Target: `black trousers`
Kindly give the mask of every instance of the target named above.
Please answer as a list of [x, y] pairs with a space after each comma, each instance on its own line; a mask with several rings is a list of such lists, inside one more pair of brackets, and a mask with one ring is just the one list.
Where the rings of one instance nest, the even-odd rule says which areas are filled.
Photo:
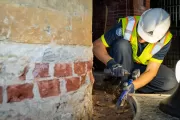
[[[119, 63], [127, 70], [131, 72], [135, 69], [140, 69], [141, 73], [143, 73], [146, 69], [147, 66], [145, 65], [138, 64], [133, 62], [132, 53], [132, 49], [130, 44], [128, 41], [120, 39], [113, 43], [109, 51], [109, 55], [110, 53], [111, 57], [113, 57], [115, 61]], [[171, 69], [162, 64], [161, 65], [157, 74], [157, 75], [150, 83], [143, 87], [137, 90], [140, 92], [145, 93], [147, 93], [162, 92], [167, 91], [172, 89], [178, 84], [176, 79], [175, 74]], [[123, 76], [122, 81], [126, 81], [128, 78]]]

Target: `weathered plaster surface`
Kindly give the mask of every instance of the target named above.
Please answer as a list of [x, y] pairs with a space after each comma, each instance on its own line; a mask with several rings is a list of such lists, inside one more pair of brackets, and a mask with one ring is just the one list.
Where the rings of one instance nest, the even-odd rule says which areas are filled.
[[43, 99], [36, 97], [36, 99], [25, 100], [21, 102], [17, 102], [9, 104], [10, 103], [5, 103], [1, 105], [0, 106], [0, 120], [78, 120], [82, 119], [86, 120], [90, 119], [90, 118], [92, 114], [92, 97], [91, 93], [92, 89], [92, 86], [87, 83], [78, 90], [78, 92], [74, 91], [69, 93], [63, 94], [61, 96], [51, 97]]
[[[32, 72], [34, 68], [34, 63], [49, 63], [50, 67], [49, 65], [50, 76], [55, 76], [50, 74], [52, 73], [53, 74], [54, 73], [54, 69], [52, 69], [55, 63], [62, 63], [60, 64], [67, 63], [73, 63], [79, 61], [84, 62], [82, 61], [87, 61], [92, 60], [93, 56], [92, 51], [92, 47], [83, 46], [59, 45], [52, 44], [44, 45], [27, 44], [11, 43], [5, 43], [5, 42], [0, 44], [0, 85], [10, 85], [17, 84], [22, 81], [15, 80], [24, 72], [24, 68], [28, 65], [28, 71], [26, 75], [26, 79], [30, 81], [34, 78], [32, 74]], [[50, 77], [46, 77], [48, 78], [43, 78], [43, 80], [48, 79], [52, 78]], [[72, 76], [76, 76], [75, 74]]]
[[[79, 119], [87, 120], [91, 118], [92, 114], [92, 74], [89, 74], [91, 70], [87, 71], [87, 62], [92, 60], [93, 55], [92, 52], [92, 0], [0, 0], [0, 75], [0, 86], [2, 89], [2, 102], [0, 105], [0, 120], [81, 120]], [[46, 64], [49, 66], [40, 70], [43, 72], [48, 72], [48, 76], [37, 78], [34, 76], [34, 72], [36, 64]], [[71, 66], [72, 73], [67, 76], [61, 76], [59, 77], [53, 73], [57, 72], [54, 66], [58, 64], [62, 64], [62, 68], [65, 72], [69, 72], [66, 63]], [[31, 86], [30, 96], [22, 95], [21, 89], [16, 89], [16, 85], [26, 85], [26, 84]], [[44, 83], [46, 87], [47, 87], [46, 80], [51, 83], [50, 79], [56, 79], [57, 85], [52, 84], [49, 88], [39, 87], [40, 82]], [[50, 96], [41, 96], [44, 88], [46, 93], [48, 90], [53, 92], [54, 97]], [[78, 78], [78, 83], [71, 81], [74, 84], [67, 84], [67, 78]], [[78, 75], [81, 71], [77, 73], [76, 62], [80, 62], [80, 68], [82, 68], [83, 74]], [[25, 80], [18, 77], [25, 73]], [[54, 90], [60, 89], [57, 91], [53, 91], [53, 87], [58, 87]], [[25, 69], [28, 65], [28, 70], [26, 74]], [[20, 97], [27, 97], [25, 98], [18, 98]]]
[[28, 62], [65, 62], [86, 61], [92, 58], [93, 57], [92, 50], [92, 46], [88, 46], [70, 45], [62, 45], [50, 44], [46, 45], [34, 44], [25, 44], [9, 43], [1, 42], [0, 47], [0, 62], [3, 61], [10, 61], [23, 59], [23, 58], [30, 61]]
[[74, 1], [68, 0], [31, 0], [33, 1], [25, 0], [9, 0], [5, 1], [0, 1], [0, 40], [11, 41], [25, 43], [33, 43], [40, 44], [38, 43], [46, 44], [51, 42], [59, 44], [66, 44], [91, 45], [92, 41], [92, 5], [91, 0], [86, 1], [82, 0], [72, 0]]

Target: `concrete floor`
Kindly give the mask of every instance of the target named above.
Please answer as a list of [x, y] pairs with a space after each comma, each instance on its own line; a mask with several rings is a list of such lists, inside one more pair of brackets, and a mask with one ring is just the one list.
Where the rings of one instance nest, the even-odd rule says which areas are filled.
[[165, 98], [170, 96], [170, 95], [154, 94], [131, 94], [130, 97], [132, 97], [136, 103], [135, 102], [136, 106], [136, 112], [135, 116], [133, 120], [179, 120], [179, 118], [173, 117], [169, 115], [165, 114], [164, 113], [160, 111], [158, 107], [161, 100], [165, 99]]

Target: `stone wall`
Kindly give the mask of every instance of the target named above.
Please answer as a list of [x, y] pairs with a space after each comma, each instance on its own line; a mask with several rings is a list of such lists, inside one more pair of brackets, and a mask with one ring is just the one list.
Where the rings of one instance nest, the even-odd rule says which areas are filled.
[[33, 1], [25, 0], [2, 0], [0, 3], [0, 76], [0, 120], [63, 120], [61, 119], [69, 120], [90, 119], [92, 115], [92, 86], [94, 81], [92, 73], [92, 64], [93, 60], [92, 47], [92, 34], [91, 30], [92, 20], [92, 0], [75, 0], [71, 1], [57, 0], [31, 0]]

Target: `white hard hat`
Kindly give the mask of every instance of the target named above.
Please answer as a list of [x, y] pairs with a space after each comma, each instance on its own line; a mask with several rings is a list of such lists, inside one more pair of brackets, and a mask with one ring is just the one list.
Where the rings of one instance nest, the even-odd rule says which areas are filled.
[[144, 40], [150, 43], [155, 43], [161, 39], [165, 35], [168, 30], [170, 26], [170, 15], [164, 10], [160, 8], [152, 8], [154, 9], [150, 9], [144, 12], [141, 16], [139, 21], [137, 30], [140, 37]]

